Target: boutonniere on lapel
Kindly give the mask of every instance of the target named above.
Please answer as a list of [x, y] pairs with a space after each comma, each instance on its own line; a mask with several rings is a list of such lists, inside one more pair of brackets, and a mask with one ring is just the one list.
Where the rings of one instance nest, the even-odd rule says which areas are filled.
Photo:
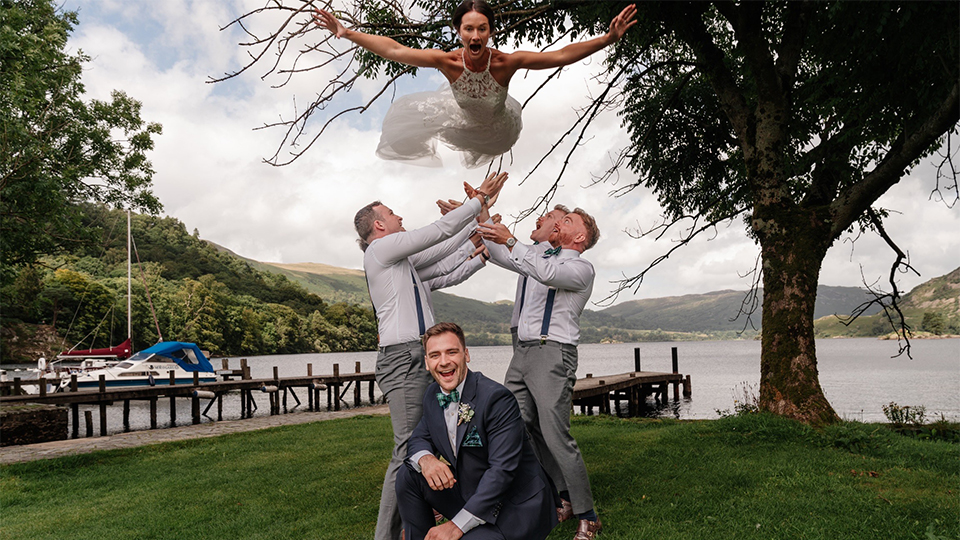
[[457, 426], [458, 426], [464, 423], [469, 423], [472, 419], [475, 412], [469, 403], [464, 402], [460, 401], [458, 409], [458, 417]]

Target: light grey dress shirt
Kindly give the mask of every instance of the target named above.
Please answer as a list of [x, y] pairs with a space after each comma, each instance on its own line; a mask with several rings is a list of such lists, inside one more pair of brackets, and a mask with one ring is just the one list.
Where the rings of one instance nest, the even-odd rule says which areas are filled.
[[[591, 263], [585, 259], [575, 250], [563, 249], [558, 255], [544, 256], [549, 245], [545, 243], [531, 246], [518, 242], [511, 251], [505, 246], [491, 242], [485, 242], [491, 254], [491, 259], [498, 264], [528, 277], [524, 291], [522, 278], [518, 284], [515, 310], [519, 311], [517, 321], [518, 339], [522, 341], [540, 340], [548, 293], [551, 288], [556, 289], [553, 307], [546, 339], [573, 345], [578, 345], [580, 335], [579, 318], [591, 294], [595, 277], [595, 271]], [[523, 298], [523, 309], [519, 309], [521, 294]]]
[[481, 203], [475, 198], [430, 224], [412, 231], [397, 232], [377, 239], [370, 243], [364, 254], [363, 264], [371, 299], [377, 314], [379, 341], [381, 347], [419, 340], [421, 333], [419, 326], [417, 307], [418, 297], [423, 319], [424, 329], [434, 325], [434, 316], [429, 293], [416, 270], [428, 267], [450, 255], [462, 247], [474, 230], [471, 226], [480, 211]]

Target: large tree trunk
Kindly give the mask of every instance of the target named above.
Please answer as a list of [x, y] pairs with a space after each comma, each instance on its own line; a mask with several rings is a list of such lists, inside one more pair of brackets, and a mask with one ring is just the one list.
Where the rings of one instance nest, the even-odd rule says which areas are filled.
[[840, 420], [823, 393], [819, 381], [813, 323], [819, 273], [829, 243], [825, 241], [823, 231], [816, 230], [818, 221], [809, 214], [800, 219], [792, 220], [781, 214], [777, 220], [777, 233], [762, 235], [761, 248], [763, 271], [763, 293], [760, 408], [813, 425], [822, 425]]

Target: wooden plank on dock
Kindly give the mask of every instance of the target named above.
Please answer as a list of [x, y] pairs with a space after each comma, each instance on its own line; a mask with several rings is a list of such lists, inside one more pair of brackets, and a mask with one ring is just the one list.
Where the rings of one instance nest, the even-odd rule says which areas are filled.
[[574, 387], [573, 400], [583, 399], [637, 386], [667, 383], [681, 383], [683, 375], [676, 373], [646, 372], [629, 372], [620, 374], [578, 379]]

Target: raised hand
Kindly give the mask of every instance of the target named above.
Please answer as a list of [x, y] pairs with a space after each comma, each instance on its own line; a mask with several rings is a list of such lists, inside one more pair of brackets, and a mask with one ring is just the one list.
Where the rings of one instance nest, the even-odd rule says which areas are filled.
[[476, 247], [474, 252], [467, 259], [472, 259], [478, 256], [483, 256], [484, 259], [487, 260], [491, 257], [485, 245], [481, 243], [478, 247]]
[[317, 8], [313, 16], [314, 22], [319, 26], [328, 30], [338, 38], [343, 37], [346, 33], [346, 29], [339, 20], [330, 13], [324, 10]]
[[637, 23], [635, 18], [637, 11], [636, 5], [632, 4], [627, 6], [624, 10], [611, 21], [608, 33], [613, 41], [619, 41], [628, 29]]
[[513, 237], [513, 235], [506, 226], [501, 223], [487, 224], [489, 223], [482, 223], [478, 225], [477, 230], [483, 239], [499, 244], [505, 244], [509, 238]]
[[448, 201], [438, 200], [437, 204], [440, 209], [441, 215], [445, 215], [449, 212], [457, 208], [463, 204], [458, 201], [451, 199], [446, 200]]
[[478, 189], [483, 193], [490, 197], [490, 202], [489, 206], [492, 206], [498, 197], [500, 191], [508, 178], [508, 173], [506, 172], [499, 173], [494, 172], [487, 177]]

